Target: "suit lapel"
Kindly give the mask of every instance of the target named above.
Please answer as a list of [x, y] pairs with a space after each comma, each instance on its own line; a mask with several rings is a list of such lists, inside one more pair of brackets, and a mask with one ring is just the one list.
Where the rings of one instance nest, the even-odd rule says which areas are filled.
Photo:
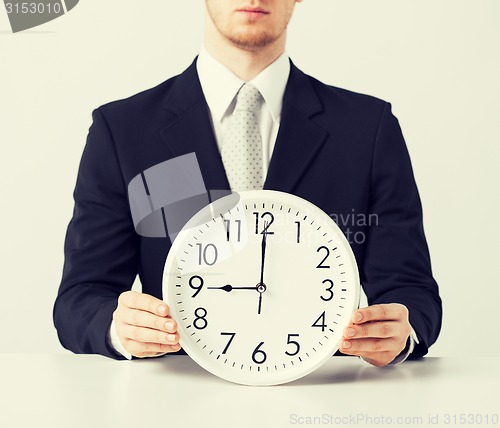
[[284, 95], [280, 128], [271, 159], [267, 176], [264, 187], [266, 189], [279, 190], [292, 193], [294, 188], [304, 174], [325, 141], [328, 134], [311, 120], [312, 116], [322, 111], [322, 106], [312, 86], [309, 78], [292, 64], [290, 75]]
[[207, 191], [230, 189], [220, 154], [216, 142], [206, 103], [198, 77], [195, 60], [187, 70], [177, 77], [165, 101], [164, 105], [167, 113], [166, 118], [166, 126], [161, 130], [161, 135], [175, 156], [179, 156], [194, 152], [197, 158]]

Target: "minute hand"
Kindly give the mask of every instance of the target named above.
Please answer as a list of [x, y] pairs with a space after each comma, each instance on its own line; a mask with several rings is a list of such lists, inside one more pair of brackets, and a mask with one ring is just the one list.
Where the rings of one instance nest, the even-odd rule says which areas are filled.
[[264, 282], [264, 275], [265, 257], [266, 251], [267, 229], [268, 225], [265, 221], [263, 233], [262, 231], [263, 236], [261, 248], [261, 271], [260, 282], [257, 289], [259, 293], [258, 314], [261, 314], [262, 298], [263, 293], [265, 289]]
[[267, 234], [265, 230], [264, 229], [262, 242], [261, 249], [261, 269], [260, 284], [264, 284], [264, 267], [265, 263], [266, 245], [266, 240]]

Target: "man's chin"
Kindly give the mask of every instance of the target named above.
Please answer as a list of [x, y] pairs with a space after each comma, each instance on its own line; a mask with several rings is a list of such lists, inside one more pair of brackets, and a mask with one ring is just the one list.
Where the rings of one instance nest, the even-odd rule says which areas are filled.
[[276, 41], [276, 36], [272, 34], [265, 32], [256, 32], [252, 33], [247, 32], [243, 33], [230, 35], [229, 39], [233, 44], [243, 49], [250, 50], [254, 50], [261, 49], [271, 44]]

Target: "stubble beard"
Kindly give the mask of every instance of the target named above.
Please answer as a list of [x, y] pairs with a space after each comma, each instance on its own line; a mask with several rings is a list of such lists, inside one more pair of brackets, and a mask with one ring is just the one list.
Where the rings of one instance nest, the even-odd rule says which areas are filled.
[[273, 26], [267, 27], [263, 25], [249, 23], [245, 24], [236, 24], [229, 22], [232, 17], [227, 17], [224, 20], [224, 13], [213, 6], [209, 0], [206, 0], [208, 14], [216, 30], [222, 38], [234, 46], [244, 50], [253, 51], [261, 50], [275, 43], [285, 33], [288, 26], [288, 22], [291, 16], [287, 19], [277, 23]]
[[270, 31], [242, 30], [234, 30], [233, 28], [229, 28], [225, 31], [218, 30], [227, 41], [240, 48], [251, 51], [259, 50], [264, 48], [275, 42], [280, 36]]

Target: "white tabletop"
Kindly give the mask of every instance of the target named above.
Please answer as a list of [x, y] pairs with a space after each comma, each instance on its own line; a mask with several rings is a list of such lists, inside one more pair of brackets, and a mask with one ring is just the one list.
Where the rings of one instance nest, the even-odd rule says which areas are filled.
[[187, 356], [173, 356], [149, 360], [117, 361], [98, 356], [72, 355], [1, 354], [0, 359], [0, 428], [28, 427], [39, 428], [162, 427], [236, 427], [351, 426], [500, 426], [500, 359], [475, 357], [449, 358], [431, 358], [384, 368], [373, 367], [356, 358], [336, 357], [315, 372], [295, 382], [275, 387], [251, 387], [232, 384], [215, 377], [202, 369]]

